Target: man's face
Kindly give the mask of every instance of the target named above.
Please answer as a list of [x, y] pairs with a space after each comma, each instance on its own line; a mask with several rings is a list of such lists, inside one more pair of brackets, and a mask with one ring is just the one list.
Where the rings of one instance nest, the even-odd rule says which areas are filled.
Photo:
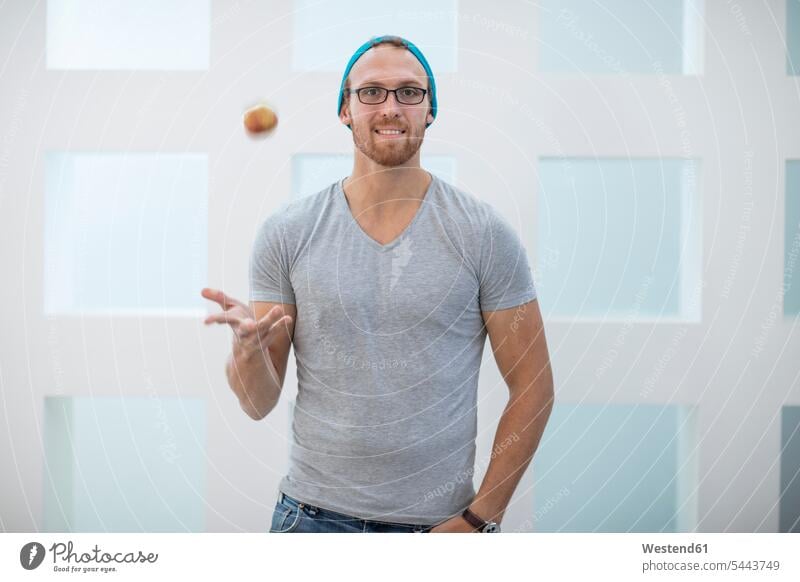
[[[362, 104], [355, 93], [347, 94], [340, 116], [342, 122], [351, 126], [355, 145], [365, 155], [380, 165], [390, 167], [401, 165], [414, 156], [421, 146], [427, 123], [434, 121], [430, 111], [429, 93], [419, 105], [407, 105], [398, 103], [394, 93], [389, 93], [385, 102], [380, 104]], [[349, 77], [350, 90], [368, 86], [377, 86], [389, 89], [410, 86], [428, 89], [427, 75], [418, 60], [405, 48], [388, 45], [379, 45], [363, 54], [352, 68]], [[403, 132], [398, 135], [386, 135], [379, 131], [385, 129], [398, 129]]]

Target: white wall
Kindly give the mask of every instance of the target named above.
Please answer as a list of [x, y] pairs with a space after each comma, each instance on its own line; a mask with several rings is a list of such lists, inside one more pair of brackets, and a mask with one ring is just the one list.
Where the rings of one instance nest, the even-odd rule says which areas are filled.
[[[701, 263], [701, 322], [554, 321], [545, 323], [560, 402], [698, 404], [696, 444], [700, 454], [696, 487], [687, 495], [696, 505], [696, 531], [778, 531], [781, 405], [800, 405], [797, 320], [782, 318], [784, 177], [786, 158], [800, 158], [799, 77], [786, 77], [783, 1], [705, 2], [705, 62], [700, 76], [650, 75], [587, 76], [537, 72], [537, 6], [524, 0], [499, 4], [459, 1], [457, 70], [438, 74], [440, 113], [426, 137], [425, 153], [456, 157], [459, 185], [494, 203], [520, 231], [532, 258], [539, 252], [538, 157], [635, 157], [700, 159], [701, 236], [695, 249]], [[296, 389], [293, 357], [281, 407], [257, 424], [243, 414], [224, 380], [223, 362], [230, 345], [228, 333], [203, 327], [202, 318], [143, 316], [44, 316], [45, 154], [50, 151], [155, 152], [208, 153], [208, 284], [246, 298], [248, 256], [256, 225], [291, 197], [291, 155], [306, 152], [348, 153], [352, 137], [333, 114], [340, 72], [293, 72], [292, 2], [212, 1], [208, 70], [170, 71], [105, 70], [67, 71], [46, 69], [46, 3], [7, 2], [0, 9], [0, 259], [3, 276], [0, 288], [0, 403], [0, 530], [37, 530], [43, 525], [43, 398], [48, 395], [158, 395], [201, 397], [208, 403], [206, 531], [265, 531], [286, 462], [289, 403]], [[487, 455], [506, 393], [488, 349], [481, 378], [481, 451]], [[241, 111], [263, 96], [278, 106], [279, 128], [269, 140], [252, 141], [241, 130]], [[534, 505], [533, 472], [528, 470], [507, 516], [507, 529], [526, 528]], [[619, 351], [613, 365], [599, 378], [597, 367], [612, 346]]]

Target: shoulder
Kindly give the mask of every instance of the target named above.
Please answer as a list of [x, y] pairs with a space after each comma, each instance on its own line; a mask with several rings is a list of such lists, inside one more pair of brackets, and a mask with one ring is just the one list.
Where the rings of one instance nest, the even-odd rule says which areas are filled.
[[475, 194], [437, 177], [439, 185], [439, 191], [436, 200], [436, 205], [452, 222], [460, 227], [466, 227], [471, 236], [480, 241], [493, 230], [504, 225], [504, 220], [500, 212], [488, 202], [480, 198]]
[[437, 209], [447, 216], [452, 221], [460, 226], [468, 226], [475, 235], [480, 236], [495, 218], [497, 212], [490, 204], [471, 192], [455, 185], [441, 178], [436, 177], [439, 187], [435, 201]]

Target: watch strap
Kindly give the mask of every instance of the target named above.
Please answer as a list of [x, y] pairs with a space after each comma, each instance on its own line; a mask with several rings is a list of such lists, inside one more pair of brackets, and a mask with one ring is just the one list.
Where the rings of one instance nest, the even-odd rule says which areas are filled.
[[482, 519], [473, 512], [467, 507], [462, 514], [462, 517], [471, 525], [475, 528], [480, 531], [489, 523]]

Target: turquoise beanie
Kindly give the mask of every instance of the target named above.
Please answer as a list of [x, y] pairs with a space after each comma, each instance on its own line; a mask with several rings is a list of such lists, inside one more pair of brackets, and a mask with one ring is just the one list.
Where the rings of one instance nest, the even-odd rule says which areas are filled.
[[[340, 86], [337, 111], [337, 116], [339, 115], [344, 101], [344, 92], [345, 82], [354, 64], [366, 51], [380, 43], [383, 39], [392, 38], [400, 39], [405, 46], [417, 59], [423, 67], [427, 75], [430, 86], [430, 92], [431, 114], [435, 118], [437, 110], [436, 91], [434, 77], [431, 69], [426, 59], [420, 50], [411, 42], [403, 38], [390, 35], [385, 35], [378, 37], [374, 37], [360, 46], [350, 59], [343, 74]], [[425, 126], [430, 126], [430, 123]], [[346, 126], [351, 129], [349, 125]]]

